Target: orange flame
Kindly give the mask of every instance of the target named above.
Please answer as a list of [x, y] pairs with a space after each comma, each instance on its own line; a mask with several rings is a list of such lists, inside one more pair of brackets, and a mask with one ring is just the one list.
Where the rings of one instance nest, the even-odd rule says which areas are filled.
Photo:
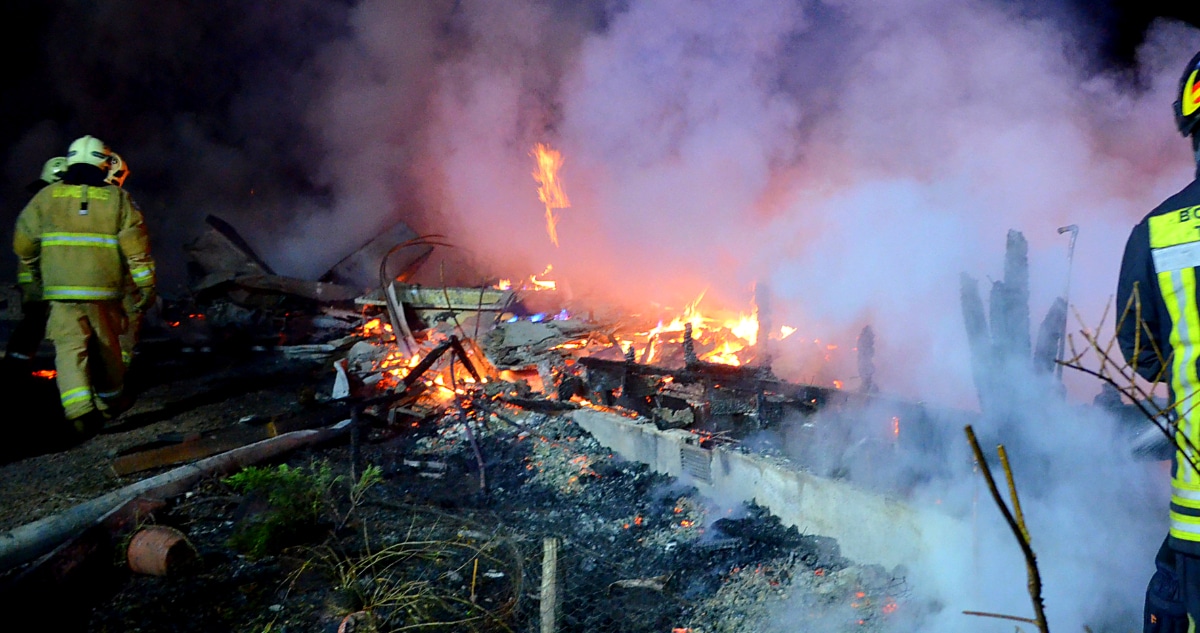
[[545, 213], [547, 232], [552, 243], [558, 247], [557, 225], [558, 217], [553, 210], [571, 207], [570, 203], [556, 174], [564, 162], [561, 153], [542, 143], [537, 143], [531, 155], [536, 158], [538, 170], [532, 174], [534, 178], [539, 184], [538, 191], [539, 198], [545, 206]]
[[[554, 290], [558, 287], [556, 281], [540, 279], [538, 275], [531, 275], [530, 280], [535, 290]], [[548, 264], [546, 268], [540, 275], [544, 276], [548, 274], [553, 270], [553, 266]], [[557, 246], [556, 237], [552, 237], [555, 235], [551, 230], [552, 238]]]

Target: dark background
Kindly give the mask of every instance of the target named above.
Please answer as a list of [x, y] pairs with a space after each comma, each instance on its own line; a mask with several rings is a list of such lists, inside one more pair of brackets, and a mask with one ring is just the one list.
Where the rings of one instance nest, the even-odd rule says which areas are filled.
[[[303, 105], [313, 90], [312, 59], [325, 44], [348, 33], [353, 0], [212, 0], [195, 3], [172, 3], [153, 0], [8, 0], [0, 26], [4, 79], [0, 97], [0, 178], [0, 239], [7, 243], [12, 222], [27, 198], [23, 187], [36, 178], [46, 158], [64, 153], [67, 142], [84, 133], [100, 137], [124, 156], [133, 171], [127, 187], [143, 207], [158, 248], [179, 252], [178, 246], [197, 230], [204, 214], [228, 208], [288, 209], [298, 195], [317, 202], [331, 194], [313, 182], [312, 166], [322, 150], [303, 125]], [[1088, 63], [1104, 69], [1128, 69], [1136, 86], [1134, 54], [1152, 20], [1162, 15], [1200, 25], [1200, 7], [1196, 3], [1068, 0], [1055, 3], [1021, 0], [1011, 3], [1018, 12], [1060, 20], [1077, 34]], [[164, 252], [165, 293], [184, 288], [177, 264]], [[591, 0], [589, 6], [600, 12], [620, 10], [623, 0]], [[0, 278], [11, 276], [12, 257], [0, 257]], [[263, 212], [270, 222], [287, 222], [286, 211]]]

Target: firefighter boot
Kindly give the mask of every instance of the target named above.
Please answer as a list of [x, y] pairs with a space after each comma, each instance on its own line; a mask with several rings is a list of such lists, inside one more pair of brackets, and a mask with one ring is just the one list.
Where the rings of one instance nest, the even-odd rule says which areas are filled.
[[105, 415], [98, 410], [92, 410], [82, 416], [71, 421], [76, 435], [79, 441], [84, 441], [95, 436], [104, 428], [106, 421]]

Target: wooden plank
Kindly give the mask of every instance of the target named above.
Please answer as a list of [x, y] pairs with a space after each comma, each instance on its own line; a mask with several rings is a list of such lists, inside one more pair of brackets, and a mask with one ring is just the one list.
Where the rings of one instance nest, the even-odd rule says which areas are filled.
[[252, 427], [223, 432], [213, 436], [122, 456], [113, 460], [112, 468], [118, 476], [124, 476], [129, 474], [160, 467], [190, 462], [241, 447], [254, 442], [273, 437], [277, 434], [273, 424], [268, 424], [261, 427]]
[[557, 609], [560, 601], [558, 579], [558, 552], [559, 542], [557, 538], [550, 537], [544, 539], [540, 609], [541, 633], [556, 633], [558, 617]]
[[120, 476], [164, 466], [186, 463], [242, 447], [246, 445], [290, 432], [314, 428], [324, 423], [323, 419], [299, 417], [287, 420], [274, 421], [254, 426], [238, 425], [220, 430], [206, 437], [186, 438], [180, 443], [119, 456], [113, 460], [113, 471]]

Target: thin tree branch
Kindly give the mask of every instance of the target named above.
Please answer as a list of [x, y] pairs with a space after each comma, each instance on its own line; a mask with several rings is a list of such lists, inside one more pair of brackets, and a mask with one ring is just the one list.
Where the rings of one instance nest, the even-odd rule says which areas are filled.
[[995, 502], [1018, 541], [1027, 565], [1028, 588], [1035, 615], [1034, 622], [1041, 633], [1048, 633], [1048, 626], [1045, 618], [1040, 573], [1037, 567], [1036, 557], [1021, 527], [1004, 501], [1000, 493], [971, 425], [966, 425], [965, 430], [975, 456], [976, 461], [982, 472], [989, 489]]

